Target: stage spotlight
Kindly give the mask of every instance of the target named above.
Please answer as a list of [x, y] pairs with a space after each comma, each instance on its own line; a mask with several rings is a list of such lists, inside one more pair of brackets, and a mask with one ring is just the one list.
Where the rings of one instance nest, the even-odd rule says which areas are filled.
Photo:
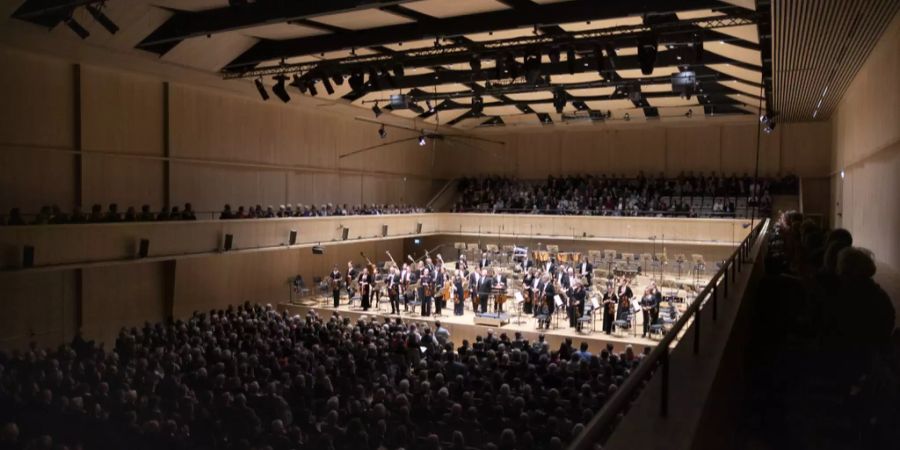
[[628, 87], [628, 97], [631, 102], [637, 103], [641, 101], [643, 97], [642, 95], [641, 86], [638, 82]]
[[471, 104], [471, 110], [472, 114], [476, 116], [480, 116], [483, 112], [483, 99], [480, 95], [476, 95], [472, 97]]
[[481, 60], [477, 54], [473, 54], [470, 59], [469, 63], [470, 67], [473, 71], [477, 72], [481, 70], [482, 66]]
[[64, 19], [64, 23], [74, 32], [82, 39], [86, 39], [91, 34], [83, 27], [72, 17], [67, 17], [69, 18]]
[[307, 82], [307, 88], [311, 96], [317, 96], [318, 92], [314, 81], [310, 80], [312, 81]]
[[254, 80], [255, 85], [262, 99], [262, 100], [266, 101], [269, 99], [269, 95], [265, 88], [265, 87], [261, 78], [258, 78]]
[[574, 74], [576, 67], [576, 54], [574, 48], [567, 48], [567, 62], [569, 74]]
[[626, 112], [624, 115], [624, 120], [626, 121], [630, 121], [631, 118], [629, 113]]
[[769, 122], [764, 129], [765, 134], [770, 134], [774, 131], [776, 127], [776, 123], [774, 120], [770, 120]]
[[279, 99], [285, 103], [288, 103], [291, 99], [289, 95], [286, 90], [285, 83], [287, 79], [287, 76], [283, 74], [280, 74], [273, 77], [276, 82], [272, 87], [272, 91]]
[[379, 129], [378, 131], [378, 135], [380, 139], [385, 139], [387, 136], [387, 132], [384, 125], [382, 124]]
[[376, 102], [374, 106], [373, 105], [372, 110], [376, 118], [380, 116], [383, 112], [381, 108], [379, 106], [377, 102]]
[[539, 55], [531, 54], [530, 55], [526, 55], [524, 65], [526, 81], [529, 84], [536, 85], [541, 76], [541, 61]]
[[358, 91], [362, 89], [364, 85], [364, 79], [362, 73], [356, 69], [350, 76], [348, 80], [349, 85], [353, 91]]
[[426, 99], [425, 102], [426, 106], [426, 110], [430, 113], [433, 113], [435, 110], [433, 106], [430, 101]]
[[101, 8], [93, 5], [86, 5], [86, 8], [92, 17], [99, 23], [111, 34], [115, 34], [119, 29], [119, 28], [108, 16], [103, 13], [101, 9], [103, 4], [101, 2]]
[[638, 56], [640, 63], [641, 71], [643, 75], [648, 75], [652, 74], [655, 65], [657, 53], [657, 48], [658, 44], [655, 36], [646, 36], [640, 39], [639, 38], [638, 52]]
[[689, 110], [685, 113], [685, 117], [690, 118], [692, 117], [693, 113], [692, 109], [687, 109]]
[[427, 142], [426, 136], [423, 129], [423, 131], [418, 138], [418, 145], [421, 146], [425, 146]]
[[768, 116], [764, 114], [759, 117], [760, 123], [764, 124], [768, 124], [769, 120]]
[[405, 75], [405, 71], [403, 65], [399, 64], [398, 64], [394, 66], [394, 76], [399, 79], [402, 79]]
[[370, 87], [374, 87], [378, 86], [378, 82], [379, 78], [378, 72], [376, 68], [373, 67], [368, 69], [368, 84]]
[[339, 74], [333, 74], [331, 77], [332, 82], [336, 85], [341, 86], [339, 85], [343, 85], [344, 81], [343, 75]]
[[322, 82], [325, 89], [328, 95], [333, 95], [335, 91], [328, 77], [322, 77]]

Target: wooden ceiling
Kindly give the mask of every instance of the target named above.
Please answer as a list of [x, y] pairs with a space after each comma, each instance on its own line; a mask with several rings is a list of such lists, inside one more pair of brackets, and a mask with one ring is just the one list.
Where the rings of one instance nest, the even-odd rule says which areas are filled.
[[[116, 49], [149, 53], [167, 62], [219, 73], [225, 78], [262, 80], [270, 91], [277, 74], [295, 75], [302, 90], [288, 86], [288, 96], [310, 95], [309, 84], [315, 85], [318, 97], [357, 105], [368, 111], [377, 100], [383, 109], [390, 94], [405, 93], [417, 102], [418, 108], [391, 110], [391, 114], [464, 128], [633, 120], [702, 120], [726, 115], [757, 114], [771, 96], [770, 17], [768, 0], [634, 0], [611, 2], [591, 0], [341, 0], [317, 1], [255, 0], [106, 0], [102, 11], [121, 28], [114, 36], [104, 31], [83, 7], [96, 1], [24, 0], [9, 15], [39, 24], [71, 39], [79, 39], [61, 23], [72, 16], [90, 32], [86, 41]], [[697, 76], [696, 92], [688, 98], [671, 91], [671, 74], [692, 70]], [[638, 43], [647, 41], [658, 50], [651, 73], [642, 74]], [[540, 55], [540, 63], [530, 80], [526, 76], [525, 55]], [[352, 89], [348, 77], [357, 71], [363, 75], [364, 84]], [[50, 14], [21, 17], [22, 10], [34, 12], [43, 7]], [[477, 54], [482, 68], [474, 69], [469, 61]], [[472, 98], [477, 95], [483, 106], [473, 108]], [[325, 92], [325, 78], [334, 92]], [[554, 97], [566, 103], [554, 106]]]
[[900, 0], [774, 0], [772, 7], [774, 44], [773, 70], [774, 74], [773, 107], [782, 121], [827, 120], [837, 105], [857, 72], [900, 7]]

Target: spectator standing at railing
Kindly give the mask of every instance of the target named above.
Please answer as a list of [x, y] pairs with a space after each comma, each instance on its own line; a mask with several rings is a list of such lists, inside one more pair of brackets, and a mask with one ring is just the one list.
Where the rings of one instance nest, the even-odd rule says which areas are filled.
[[159, 221], [166, 221], [170, 220], [171, 213], [170, 212], [170, 208], [167, 206], [163, 206], [158, 214], [157, 213], [156, 220]]
[[139, 220], [145, 222], [149, 221], [153, 221], [155, 218], [152, 212], [149, 204], [145, 204], [141, 206], [141, 212], [138, 217]]
[[128, 222], [133, 222], [137, 221], [138, 218], [137, 213], [134, 207], [133, 206], [129, 206], [126, 211], [123, 217], [123, 221]]
[[77, 205], [73, 207], [71, 215], [69, 217], [69, 223], [78, 224], [87, 223], [87, 217], [82, 211], [81, 207]]

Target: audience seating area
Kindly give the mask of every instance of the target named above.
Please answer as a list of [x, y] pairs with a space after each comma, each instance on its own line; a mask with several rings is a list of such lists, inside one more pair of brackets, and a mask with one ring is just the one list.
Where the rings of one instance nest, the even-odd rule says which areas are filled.
[[292, 316], [277, 313], [270, 306], [246, 305], [194, 315], [189, 319], [122, 330], [113, 348], [107, 349], [76, 337], [72, 344], [50, 351], [35, 349], [11, 355], [0, 354], [0, 399], [3, 448], [178, 449], [473, 449], [563, 449], [578, 433], [643, 358], [629, 347], [621, 354], [567, 342], [552, 350], [542, 339], [534, 343], [517, 336], [487, 334], [457, 348], [447, 340], [448, 332], [435, 323], [436, 330], [392, 320], [354, 323], [342, 317]]
[[675, 178], [648, 177], [641, 173], [636, 177], [592, 175], [555, 178], [551, 176], [544, 182], [495, 177], [479, 179], [469, 178], [461, 180], [459, 187], [459, 197], [452, 210], [459, 212], [517, 213], [581, 215], [716, 217], [749, 217], [753, 211], [758, 205], [758, 215], [768, 215], [771, 211], [772, 195], [798, 195], [798, 178], [790, 175], [779, 179], [765, 178], [755, 179], [746, 174], [740, 177], [733, 173], [730, 177], [713, 173], [708, 175], [688, 173]]
[[338, 205], [329, 204], [320, 206], [299, 204], [295, 207], [291, 205], [280, 205], [277, 209], [270, 205], [264, 208], [260, 205], [248, 207], [241, 206], [234, 210], [230, 205], [226, 204], [220, 213], [196, 213], [190, 203], [186, 203], [182, 209], [177, 206], [170, 207], [166, 206], [159, 212], [151, 211], [151, 205], [144, 204], [138, 212], [132, 205], [123, 213], [116, 204], [110, 204], [105, 212], [99, 203], [92, 206], [90, 213], [86, 213], [78, 206], [74, 207], [71, 213], [65, 213], [57, 205], [43, 206], [37, 214], [25, 215], [20, 208], [12, 208], [7, 216], [0, 215], [0, 225], [31, 225], [132, 222], [169, 221], [206, 219], [247, 219], [297, 217], [310, 217], [389, 214], [406, 214], [426, 212], [424, 208], [404, 204], [396, 205], [374, 204], [350, 205], [346, 204]]
[[897, 413], [897, 393], [900, 389], [900, 330], [895, 330], [895, 309], [888, 295], [873, 279], [876, 268], [871, 252], [853, 246], [853, 238], [847, 230], [838, 229], [827, 232], [797, 212], [785, 215], [771, 239], [766, 264], [768, 275], [760, 282], [752, 320], [755, 332], [745, 350], [751, 386], [746, 420], [747, 434], [757, 440], [759, 448], [895, 448], [900, 417]]

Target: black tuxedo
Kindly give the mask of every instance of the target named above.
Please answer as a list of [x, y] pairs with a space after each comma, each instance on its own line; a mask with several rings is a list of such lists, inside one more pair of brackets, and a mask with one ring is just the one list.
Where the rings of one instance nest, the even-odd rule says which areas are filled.
[[491, 262], [488, 258], [483, 258], [479, 260], [479, 263], [478, 267], [481, 268], [486, 268], [490, 266]]
[[570, 326], [580, 330], [580, 322], [577, 320], [584, 315], [586, 296], [585, 288], [581, 287], [573, 290], [573, 291], [569, 299], [569, 311]]
[[336, 270], [331, 273], [332, 285], [333, 305], [336, 309], [339, 305], [340, 293], [340, 283], [342, 275], [341, 275], [340, 271]]
[[493, 278], [487, 277], [482, 277], [479, 281], [477, 290], [480, 306], [481, 313], [486, 313], [488, 300], [490, 294], [492, 290], [493, 284]]
[[588, 286], [591, 286], [593, 275], [593, 270], [594, 270], [593, 266], [590, 262], [586, 262], [578, 265], [576, 269], [579, 275], [584, 276], [587, 280]]
[[399, 314], [399, 302], [400, 282], [401, 278], [399, 274], [391, 274], [386, 278], [385, 283], [388, 287], [389, 299], [391, 306], [391, 314]]

